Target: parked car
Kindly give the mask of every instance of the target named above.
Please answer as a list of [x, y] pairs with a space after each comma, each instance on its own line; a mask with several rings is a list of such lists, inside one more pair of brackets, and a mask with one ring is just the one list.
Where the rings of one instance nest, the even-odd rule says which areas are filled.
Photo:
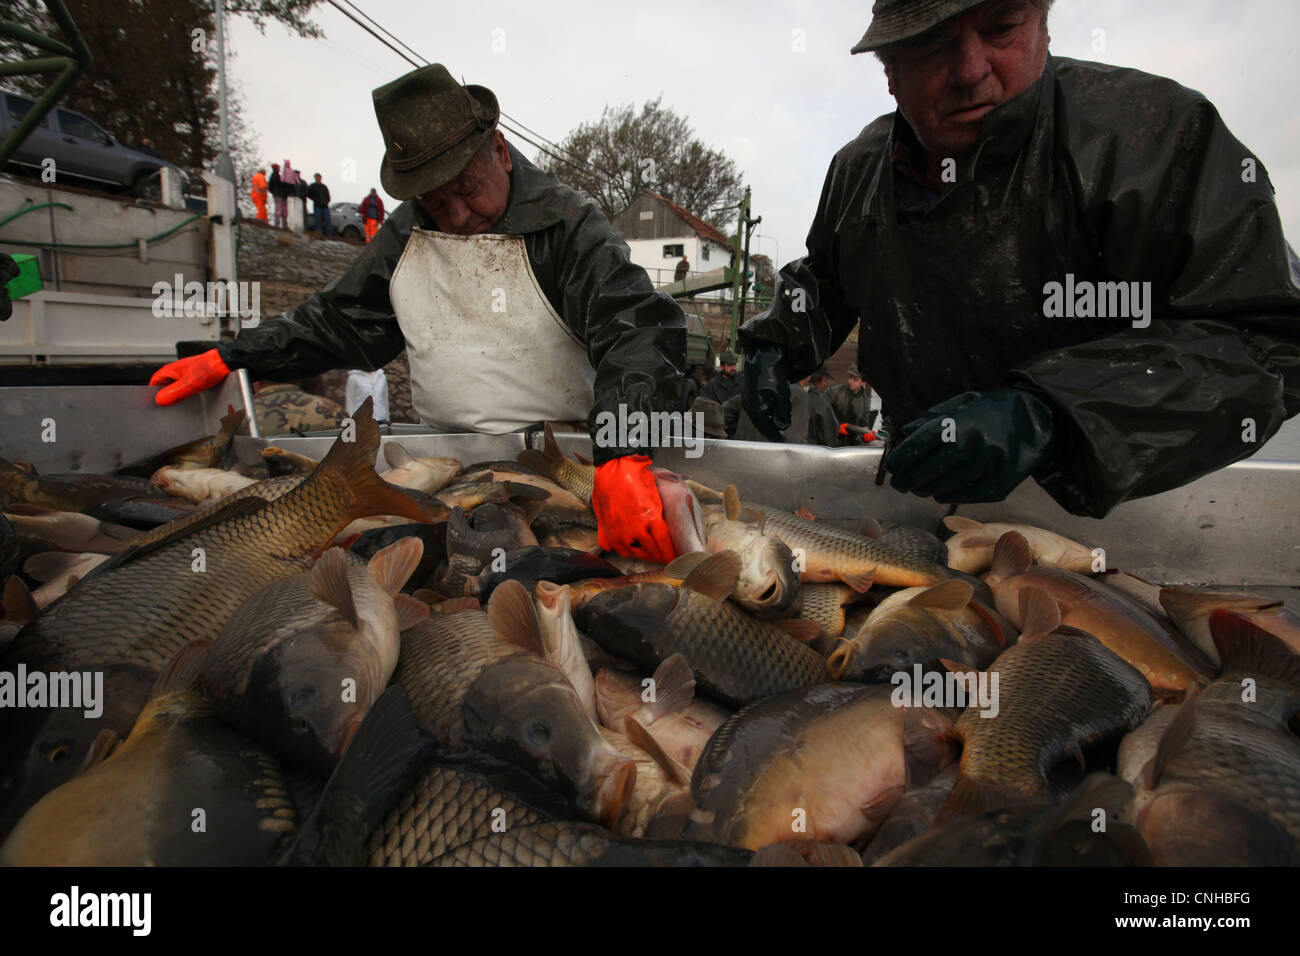
[[[180, 169], [167, 160], [126, 147], [92, 121], [81, 114], [56, 106], [45, 115], [10, 158], [10, 162], [28, 174], [40, 176], [45, 159], [54, 159], [57, 181], [66, 178], [85, 181], [90, 184], [124, 190], [140, 198], [155, 198], [160, 194], [158, 170], [164, 166]], [[0, 140], [6, 138], [36, 103], [29, 98], [5, 92], [0, 113]]]
[[[357, 203], [343, 202], [336, 202], [330, 204], [332, 226], [334, 235], [339, 235], [349, 239], [358, 240], [363, 238], [363, 227]], [[314, 212], [310, 204], [305, 220], [305, 229], [312, 232], [316, 229]]]

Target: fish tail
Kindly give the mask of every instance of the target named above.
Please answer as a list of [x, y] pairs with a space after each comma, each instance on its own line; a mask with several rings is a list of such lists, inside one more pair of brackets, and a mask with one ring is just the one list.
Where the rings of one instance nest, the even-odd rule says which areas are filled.
[[150, 693], [150, 699], [156, 698], [193, 689], [197, 684], [210, 648], [213, 642], [205, 638], [187, 643], [164, 667]]
[[373, 704], [329, 780], [316, 807], [293, 845], [279, 862], [283, 865], [321, 865], [346, 866], [357, 865], [367, 836], [392, 805], [430, 748], [433, 740], [419, 728], [404, 689], [391, 685]]
[[969, 815], [1010, 805], [1031, 802], [1032, 798], [1013, 788], [1002, 786], [989, 781], [970, 777], [959, 771], [950, 794], [936, 819], [936, 824], [945, 823], [957, 816]]
[[384, 481], [374, 469], [380, 438], [379, 429], [371, 412], [372, 399], [368, 399], [353, 415], [355, 431], [350, 441], [345, 440], [346, 432], [336, 440], [309, 481], [323, 475], [331, 477], [341, 483], [350, 498], [348, 516], [349, 520], [376, 515], [398, 515], [422, 523], [433, 523], [432, 519], [419, 504], [396, 487]]
[[1210, 633], [1221, 658], [1223, 674], [1246, 674], [1278, 680], [1294, 690], [1300, 690], [1300, 658], [1286, 642], [1262, 628], [1248, 617], [1232, 610], [1218, 609], [1210, 614]]

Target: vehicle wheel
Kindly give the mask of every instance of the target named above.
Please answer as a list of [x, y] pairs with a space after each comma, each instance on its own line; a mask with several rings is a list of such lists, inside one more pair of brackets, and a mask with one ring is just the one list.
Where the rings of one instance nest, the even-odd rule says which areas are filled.
[[161, 201], [161, 179], [159, 170], [140, 174], [131, 185], [129, 192], [133, 197], [150, 201]]
[[340, 234], [347, 239], [358, 241], [362, 238], [362, 231], [356, 227], [349, 225], [342, 230]]

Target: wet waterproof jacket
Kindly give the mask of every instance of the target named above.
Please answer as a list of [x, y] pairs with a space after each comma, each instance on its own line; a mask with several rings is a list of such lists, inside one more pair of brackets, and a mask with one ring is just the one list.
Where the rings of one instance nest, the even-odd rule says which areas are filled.
[[[631, 263], [629, 252], [595, 204], [540, 170], [511, 146], [513, 170], [507, 208], [494, 233], [523, 236], [528, 261], [547, 300], [585, 347], [595, 372], [594, 403], [588, 422], [594, 436], [601, 411], [617, 415], [620, 402], [630, 412], [663, 412], [676, 410], [678, 381], [685, 366], [685, 317], [672, 298], [656, 292], [644, 269]], [[295, 309], [241, 332], [236, 339], [217, 345], [222, 359], [231, 369], [248, 368], [255, 378], [280, 381], [305, 377], [338, 368], [380, 369], [406, 347], [389, 298], [389, 282], [413, 228], [436, 229], [435, 223], [415, 200], [401, 203], [343, 276]], [[646, 448], [596, 446], [593, 456], [597, 464], [632, 452], [651, 453]]]
[[[1125, 499], [1160, 493], [1250, 455], [1300, 408], [1300, 264], [1284, 239], [1268, 176], [1203, 96], [1162, 77], [1107, 65], [1049, 57], [1044, 74], [1030, 89], [984, 116], [978, 147], [956, 168], [956, 184], [939, 199], [912, 181], [901, 167], [925, 168], [918, 140], [899, 113], [880, 117], [834, 156], [807, 242], [809, 255], [781, 269], [774, 307], [745, 324], [740, 337], [747, 348], [764, 341], [782, 346], [791, 380], [798, 380], [831, 356], [860, 322], [859, 366], [880, 396], [890, 433], [925, 410], [962, 392], [1016, 384], [1036, 392], [1054, 407], [1062, 448], [1033, 475], [1064, 508], [1100, 518]], [[1048, 318], [1048, 283], [1066, 284], [1071, 281], [1151, 283], [1150, 325], [1141, 329], [1109, 307], [1122, 304], [1117, 287], [1105, 293], [1111, 317], [1078, 317], [1082, 309]]]
[[706, 384], [700, 393], [705, 397], [720, 404], [722, 404], [740, 392], [739, 373], [730, 377], [725, 376], [719, 370]]

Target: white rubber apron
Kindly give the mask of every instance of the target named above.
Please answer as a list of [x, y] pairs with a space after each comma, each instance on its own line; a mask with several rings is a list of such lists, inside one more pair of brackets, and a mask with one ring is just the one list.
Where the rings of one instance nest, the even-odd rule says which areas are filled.
[[522, 237], [491, 234], [464, 236], [414, 229], [390, 281], [390, 299], [406, 342], [411, 372], [412, 404], [425, 423], [443, 430], [502, 434], [545, 420], [584, 423], [593, 404], [594, 373], [584, 345], [573, 335], [542, 293], [530, 265]]

